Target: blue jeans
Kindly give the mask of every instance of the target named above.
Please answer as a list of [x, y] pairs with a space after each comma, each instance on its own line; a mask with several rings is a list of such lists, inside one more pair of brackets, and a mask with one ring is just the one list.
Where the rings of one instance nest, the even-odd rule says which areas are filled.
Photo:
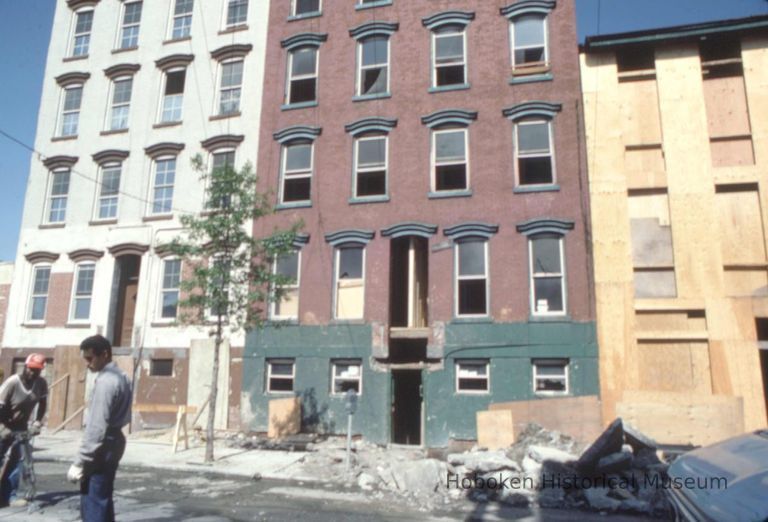
[[111, 522], [115, 520], [113, 499], [114, 483], [117, 470], [125, 449], [126, 443], [125, 437], [120, 430], [114, 430], [110, 429], [104, 439], [103, 445], [96, 457], [93, 464], [85, 469], [84, 478], [81, 482], [81, 517], [84, 522]]
[[[4, 476], [0, 477], [0, 506], [8, 506], [13, 492], [13, 497], [18, 489], [19, 479], [19, 472], [18, 465], [20, 458], [20, 447], [17, 445], [11, 450], [9, 458], [10, 460], [6, 469]], [[13, 443], [13, 438], [8, 438], [0, 441], [0, 464], [5, 460], [6, 453]]]

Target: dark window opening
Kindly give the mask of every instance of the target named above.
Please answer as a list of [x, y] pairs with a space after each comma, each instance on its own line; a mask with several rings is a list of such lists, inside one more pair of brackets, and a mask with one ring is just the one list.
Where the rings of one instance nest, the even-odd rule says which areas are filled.
[[173, 376], [173, 359], [152, 359], [150, 362], [150, 369], [149, 376], [169, 377]]
[[461, 84], [465, 83], [464, 76], [464, 65], [458, 65], [456, 66], [448, 66], [438, 67], [436, 73], [437, 86], [444, 86]]
[[463, 190], [467, 188], [466, 177], [466, 166], [462, 164], [460, 165], [452, 165], [436, 166], [436, 184], [435, 188], [437, 191], [450, 190]]
[[623, 73], [643, 71], [655, 71], [655, 53], [653, 47], [645, 46], [643, 47], [629, 47], [618, 50], [616, 56], [617, 67], [618, 73]]
[[463, 280], [459, 281], [459, 315], [479, 315], [486, 314], [486, 282], [484, 278], [481, 280]]
[[357, 196], [360, 197], [382, 195], [386, 194], [386, 171], [376, 171], [374, 172], [361, 172], [358, 174], [357, 189]]
[[311, 78], [309, 79], [293, 80], [291, 84], [291, 94], [289, 104], [314, 101], [316, 98], [316, 78]]
[[699, 46], [703, 78], [708, 79], [738, 76], [743, 76], [743, 68], [741, 54], [741, 47], [739, 41], [735, 39], [725, 38], [707, 38], [700, 41], [700, 48]]
[[186, 70], [180, 70], [178, 71], [168, 72], [166, 75], [166, 79], [165, 94], [168, 95], [182, 94], [184, 90], [185, 80], [185, 74]]
[[553, 175], [551, 158], [547, 157], [530, 157], [528, 158], [519, 158], [518, 164], [519, 168], [519, 181], [520, 185], [549, 184], [553, 183]]
[[287, 202], [302, 201], [310, 200], [311, 178], [307, 177], [308, 178], [292, 179], [286, 179], [284, 185], [283, 201]]

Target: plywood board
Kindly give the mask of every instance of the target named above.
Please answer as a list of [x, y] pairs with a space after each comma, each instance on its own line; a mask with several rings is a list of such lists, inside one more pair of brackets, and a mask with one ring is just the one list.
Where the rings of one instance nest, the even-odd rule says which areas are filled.
[[512, 445], [515, 440], [515, 433], [513, 421], [513, 414], [511, 410], [491, 410], [476, 412], [477, 434], [477, 441], [479, 446], [492, 450], [506, 448]]
[[279, 438], [299, 433], [301, 429], [301, 405], [299, 397], [291, 397], [282, 399], [274, 399], [269, 401], [268, 414], [268, 438]]
[[[188, 405], [196, 407], [200, 409], [209, 397], [212, 374], [214, 347], [213, 339], [192, 340], [189, 355]], [[227, 428], [228, 418], [230, 355], [229, 343], [226, 341], [220, 346], [218, 383], [216, 407], [215, 428], [223, 430]]]

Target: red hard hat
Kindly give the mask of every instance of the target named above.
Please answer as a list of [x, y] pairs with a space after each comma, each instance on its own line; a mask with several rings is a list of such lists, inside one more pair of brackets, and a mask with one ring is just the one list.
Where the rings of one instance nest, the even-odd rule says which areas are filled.
[[41, 354], [37, 353], [31, 353], [27, 358], [25, 362], [26, 367], [32, 369], [37, 369], [42, 370], [45, 366], [45, 356]]

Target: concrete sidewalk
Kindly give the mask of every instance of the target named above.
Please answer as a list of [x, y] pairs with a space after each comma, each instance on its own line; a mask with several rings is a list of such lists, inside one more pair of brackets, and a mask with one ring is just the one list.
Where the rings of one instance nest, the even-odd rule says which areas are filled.
[[[247, 450], [227, 447], [223, 441], [216, 441], [214, 452], [215, 462], [211, 465], [204, 464], [205, 444], [193, 445], [191, 440], [189, 450], [180, 449], [174, 455], [170, 442], [155, 437], [149, 438], [140, 432], [129, 436], [125, 454], [120, 465], [205, 473], [213, 473], [227, 476], [252, 478], [257, 472], [264, 478], [283, 480], [300, 480], [314, 482], [325, 482], [321, 477], [306, 475], [299, 464], [307, 452], [295, 452], [270, 450]], [[63, 431], [54, 435], [44, 432], [34, 440], [34, 459], [72, 462], [80, 443], [82, 432], [76, 431]]]

